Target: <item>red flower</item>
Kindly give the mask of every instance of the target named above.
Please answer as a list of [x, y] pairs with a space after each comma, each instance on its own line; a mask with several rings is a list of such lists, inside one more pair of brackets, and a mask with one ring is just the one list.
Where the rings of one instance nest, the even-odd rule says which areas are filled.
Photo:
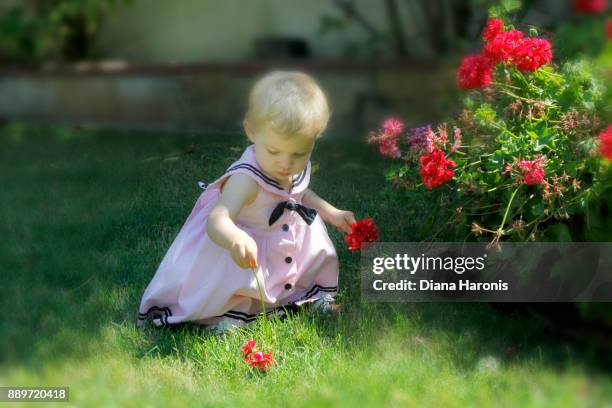
[[430, 153], [426, 155], [422, 155], [420, 158], [420, 174], [423, 182], [428, 190], [452, 179], [454, 175], [454, 171], [453, 169], [456, 165], [454, 161], [445, 158], [445, 155], [443, 151], [439, 149], [435, 149]]
[[373, 242], [378, 240], [378, 230], [373, 219], [371, 217], [366, 219], [358, 220], [357, 222], [351, 225], [352, 232], [344, 237], [345, 242], [347, 243], [350, 250], [361, 250], [364, 242]]
[[493, 66], [489, 59], [479, 54], [472, 54], [463, 58], [457, 71], [456, 78], [458, 84], [461, 88], [466, 89], [486, 88], [491, 83], [492, 71]]
[[519, 70], [532, 72], [536, 70], [541, 66], [552, 61], [552, 54], [550, 42], [544, 39], [536, 38], [524, 38], [516, 48], [513, 60]]
[[382, 127], [383, 133], [389, 136], [398, 136], [403, 131], [405, 126], [404, 122], [400, 119], [396, 117], [389, 117], [384, 120]]
[[511, 63], [515, 54], [516, 50], [524, 36], [522, 32], [513, 29], [509, 31], [504, 31], [497, 34], [494, 39], [487, 43], [484, 48], [483, 53], [494, 64], [502, 62]]
[[255, 350], [256, 342], [250, 339], [241, 349], [243, 353], [244, 360], [248, 363], [249, 367], [256, 367], [264, 371], [265, 371], [270, 367], [276, 364], [276, 362], [272, 356], [272, 352], [266, 353], [261, 352]]
[[245, 346], [241, 347], [241, 349], [245, 357], [245, 358], [254, 351], [256, 344], [256, 342], [252, 340], [248, 340]]
[[531, 161], [523, 160], [518, 162], [518, 166], [523, 169], [523, 180], [526, 185], [536, 185], [541, 183], [545, 175], [545, 172], [542, 163], [543, 158], [541, 156]]
[[606, 32], [607, 38], [608, 40], [612, 40], [612, 18], [608, 18], [607, 22], [606, 23]]
[[607, 7], [607, 0], [574, 0], [574, 10], [579, 13], [595, 14], [604, 12]]
[[256, 367], [264, 371], [276, 364], [276, 362], [273, 358], [271, 352], [265, 353], [259, 351], [255, 351], [249, 356], [244, 358], [250, 367]]
[[489, 19], [483, 34], [483, 39], [487, 42], [492, 41], [499, 33], [503, 32], [503, 28], [504, 24], [502, 19], [496, 18], [494, 19]]
[[612, 160], [612, 125], [609, 125], [605, 130], [600, 133], [599, 138], [599, 143], [600, 141], [599, 147], [601, 155], [605, 158]]

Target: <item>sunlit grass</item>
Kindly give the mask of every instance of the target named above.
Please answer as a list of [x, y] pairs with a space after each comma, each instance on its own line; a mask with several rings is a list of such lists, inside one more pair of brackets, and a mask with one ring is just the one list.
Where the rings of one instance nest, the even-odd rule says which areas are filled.
[[[553, 406], [601, 405], [612, 398], [610, 370], [601, 364], [595, 351], [550, 335], [526, 315], [501, 311], [485, 304], [369, 304], [361, 301], [358, 274], [359, 256], [346, 250], [340, 233], [328, 228], [341, 258], [340, 297], [345, 309], [340, 316], [327, 318], [305, 311], [281, 320], [258, 322], [249, 328], [218, 337], [197, 326], [137, 329], [134, 325], [141, 294], [199, 195], [198, 180], [213, 181], [242, 151], [247, 141], [239, 135], [119, 132], [55, 127], [12, 125], [0, 128], [0, 181], [3, 187], [0, 203], [0, 270], [2, 281], [0, 332], [0, 385], [70, 385], [71, 403], [80, 406], [206, 405], [297, 406], [430, 405], [459, 406], [467, 404]], [[374, 216], [386, 241], [411, 241], [420, 220], [403, 216], [403, 211], [377, 194], [384, 183], [382, 171], [386, 165], [357, 139], [321, 140], [313, 160], [319, 166], [310, 187], [337, 206], [355, 211], [358, 217]], [[262, 350], [273, 350], [278, 365], [265, 375], [253, 372], [242, 362], [239, 347], [248, 339], [255, 339]]]

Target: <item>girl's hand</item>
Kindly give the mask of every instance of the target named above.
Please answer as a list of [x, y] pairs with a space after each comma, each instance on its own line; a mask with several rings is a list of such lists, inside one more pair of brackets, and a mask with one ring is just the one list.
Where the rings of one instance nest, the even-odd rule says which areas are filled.
[[258, 251], [257, 244], [250, 235], [243, 231], [233, 240], [233, 241], [230, 247], [230, 253], [233, 260], [238, 266], [244, 269], [253, 268], [257, 268], [257, 255]]
[[353, 212], [343, 210], [335, 209], [328, 214], [327, 215], [327, 219], [329, 223], [333, 225], [340, 230], [348, 234], [352, 232], [351, 224], [356, 223], [356, 221]]

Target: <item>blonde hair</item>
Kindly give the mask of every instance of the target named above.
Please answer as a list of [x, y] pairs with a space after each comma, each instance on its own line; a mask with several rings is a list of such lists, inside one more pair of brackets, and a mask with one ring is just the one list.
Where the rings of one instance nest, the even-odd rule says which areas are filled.
[[302, 72], [294, 71], [273, 71], [260, 78], [255, 84], [250, 94], [246, 119], [249, 124], [256, 128], [265, 123], [269, 127], [280, 134], [289, 136], [294, 135], [314, 136], [318, 138], [326, 127], [330, 116], [326, 96], [314, 79]]

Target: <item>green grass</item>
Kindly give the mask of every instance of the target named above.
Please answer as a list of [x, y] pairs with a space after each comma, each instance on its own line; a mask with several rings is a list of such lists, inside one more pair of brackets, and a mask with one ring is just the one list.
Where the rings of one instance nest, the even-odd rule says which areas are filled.
[[[562, 339], [547, 332], [526, 315], [481, 304], [438, 303], [402, 304], [369, 304], [361, 301], [358, 274], [359, 256], [346, 250], [340, 233], [330, 230], [341, 260], [340, 299], [345, 307], [342, 315], [328, 319], [305, 311], [281, 321], [261, 322], [246, 330], [218, 337], [196, 326], [136, 329], [135, 320], [142, 293], [201, 191], [195, 182], [214, 180], [241, 153], [247, 142], [241, 135], [187, 134], [42, 127], [13, 124], [0, 127], [0, 240], [0, 271], [2, 279], [0, 333], [0, 385], [70, 385], [71, 402], [78, 406], [165, 406], [172, 403], [223, 406], [340, 406], [473, 405], [582, 406], [601, 405], [612, 400], [611, 372], [594, 349]], [[377, 221], [384, 241], [413, 241], [419, 220], [405, 217], [393, 202], [381, 198], [384, 164], [357, 135], [354, 140], [325, 138], [318, 145], [312, 160], [319, 165], [310, 187], [338, 207], [354, 210], [358, 218], [373, 216]], [[265, 375], [251, 372], [240, 358], [239, 348], [246, 339], [255, 339], [263, 350], [273, 350], [278, 366]]]

